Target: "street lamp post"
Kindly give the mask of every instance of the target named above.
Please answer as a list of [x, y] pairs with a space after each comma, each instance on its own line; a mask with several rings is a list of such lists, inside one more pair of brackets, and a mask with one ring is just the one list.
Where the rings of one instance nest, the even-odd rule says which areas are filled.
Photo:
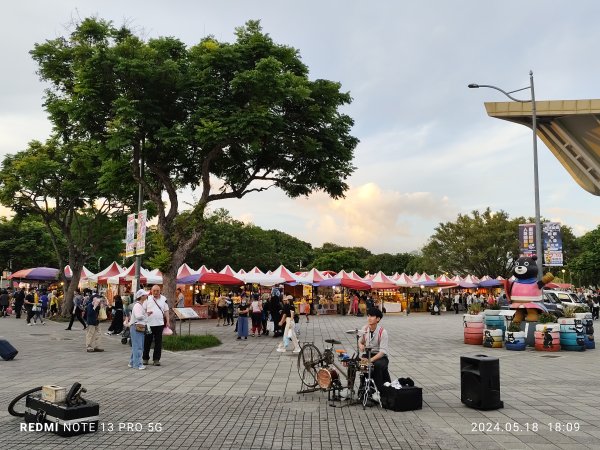
[[98, 271], [100, 271], [101, 270], [100, 263], [102, 259], [102, 257], [101, 255], [98, 259], [97, 264]]
[[[530, 86], [507, 92], [495, 86], [489, 85], [469, 84], [468, 88], [488, 88], [496, 90], [502, 93], [512, 100], [521, 103], [531, 103], [532, 107], [532, 120], [533, 142], [534, 176], [535, 210], [536, 238], [536, 248], [538, 275], [538, 280], [540, 280], [543, 274], [543, 245], [541, 237], [542, 233], [540, 214], [539, 185], [538, 169], [537, 134], [537, 121], [536, 106], [533, 73], [534, 72], [530, 71]], [[510, 95], [516, 92], [522, 91], [527, 89], [531, 90], [531, 98], [528, 100], [521, 100]]]

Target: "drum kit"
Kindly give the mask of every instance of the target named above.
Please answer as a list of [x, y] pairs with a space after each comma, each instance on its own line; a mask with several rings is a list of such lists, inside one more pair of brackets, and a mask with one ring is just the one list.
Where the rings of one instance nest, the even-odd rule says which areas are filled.
[[[298, 356], [297, 366], [302, 385], [298, 393], [314, 392], [319, 390], [327, 392], [330, 406], [347, 406], [358, 402], [363, 404], [364, 409], [373, 398], [373, 393], [377, 391], [372, 375], [373, 364], [371, 360], [371, 348], [365, 348], [367, 358], [360, 358], [359, 340], [366, 331], [355, 329], [346, 331], [346, 333], [356, 336], [356, 352], [350, 356], [345, 350], [334, 349], [335, 344], [340, 346], [341, 342], [335, 339], [327, 339], [323, 341], [329, 345], [322, 352], [312, 343], [304, 344]], [[355, 388], [356, 374], [359, 374], [360, 382], [358, 390]], [[348, 401], [344, 404], [340, 404], [344, 400]], [[337, 353], [337, 362], [334, 354]], [[346, 381], [344, 386], [342, 378]]]

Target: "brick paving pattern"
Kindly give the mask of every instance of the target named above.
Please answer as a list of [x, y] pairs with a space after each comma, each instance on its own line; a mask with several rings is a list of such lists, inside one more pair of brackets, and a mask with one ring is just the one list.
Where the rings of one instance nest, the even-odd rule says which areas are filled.
[[[0, 331], [20, 352], [13, 362], [0, 361], [1, 388], [0, 393], [0, 449], [105, 449], [131, 445], [137, 448], [226, 449], [498, 449], [567, 449], [600, 448], [600, 410], [596, 407], [600, 388], [595, 376], [599, 367], [597, 350], [548, 354], [533, 351], [515, 352], [464, 345], [462, 341], [462, 316], [449, 313], [439, 316], [420, 313], [407, 316], [387, 314], [382, 323], [390, 333], [390, 370], [393, 377], [411, 377], [423, 390], [423, 410], [399, 412], [356, 406], [336, 408], [328, 406], [326, 393], [297, 394], [300, 384], [296, 366], [296, 355], [276, 353], [277, 338], [259, 337], [236, 341], [232, 327], [215, 327], [215, 321], [195, 321], [192, 326], [193, 333], [213, 333], [224, 342], [220, 347], [184, 353], [163, 352], [162, 366], [140, 371], [127, 368], [130, 348], [121, 344], [119, 337], [101, 336], [105, 353], [85, 353], [83, 331], [64, 331], [65, 324], [47, 321], [47, 325], [27, 327], [24, 320], [0, 319]], [[89, 390], [85, 397], [100, 403], [101, 430], [95, 434], [64, 438], [48, 433], [23, 432], [18, 428], [21, 420], [7, 414], [7, 404], [21, 392], [43, 384], [57, 384], [68, 388], [76, 380]], [[465, 407], [460, 401], [460, 356], [480, 353], [500, 357], [503, 410], [479, 411]], [[343, 342], [342, 347], [349, 351], [355, 347], [355, 339], [343, 331], [366, 324], [365, 318], [322, 316], [301, 321], [301, 342], [313, 341], [322, 349], [324, 339], [335, 338]], [[580, 431], [565, 431], [566, 423], [579, 423]], [[563, 431], [549, 430], [548, 423], [562, 423]], [[144, 429], [140, 432], [118, 428], [137, 425]], [[525, 430], [526, 424], [538, 424], [537, 432]], [[473, 424], [484, 427], [487, 431], [478, 431]], [[148, 431], [159, 423], [160, 431]]]

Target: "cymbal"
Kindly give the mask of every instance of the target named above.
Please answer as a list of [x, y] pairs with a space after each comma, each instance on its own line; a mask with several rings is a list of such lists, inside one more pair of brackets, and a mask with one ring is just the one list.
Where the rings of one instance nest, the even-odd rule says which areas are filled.
[[330, 344], [341, 344], [341, 342], [337, 340], [333, 339], [327, 339], [323, 341]]
[[365, 331], [356, 329], [352, 330], [346, 330], [345, 333], [348, 334], [354, 335], [361, 336], [365, 334]]

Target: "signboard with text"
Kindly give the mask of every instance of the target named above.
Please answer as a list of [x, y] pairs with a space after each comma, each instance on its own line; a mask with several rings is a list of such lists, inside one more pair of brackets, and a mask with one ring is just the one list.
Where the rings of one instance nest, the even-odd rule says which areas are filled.
[[126, 246], [125, 251], [125, 256], [130, 257], [135, 255], [135, 214], [129, 214], [127, 217], [126, 238], [125, 241]]

